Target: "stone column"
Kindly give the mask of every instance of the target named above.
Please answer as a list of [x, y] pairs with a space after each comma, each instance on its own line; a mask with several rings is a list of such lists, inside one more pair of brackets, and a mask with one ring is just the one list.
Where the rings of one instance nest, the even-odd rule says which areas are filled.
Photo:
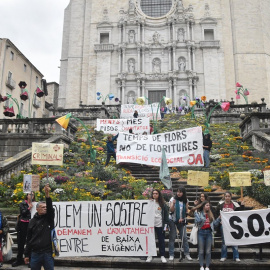
[[142, 51], [142, 72], [145, 72], [144, 65], [145, 67], [145, 49], [143, 46]]
[[194, 40], [194, 22], [191, 22], [191, 40]]
[[127, 71], [126, 67], [125, 58], [125, 48], [122, 48], [122, 72], [126, 72]]
[[124, 22], [123, 27], [123, 43], [127, 42], [126, 41], [126, 25]]
[[190, 40], [190, 34], [189, 21], [187, 21], [187, 40]]
[[171, 41], [172, 37], [171, 37], [170, 24], [169, 22], [168, 24], [168, 29], [167, 29], [169, 36], [169, 41]]
[[190, 55], [191, 51], [191, 47], [189, 46], [188, 46], [188, 56], [189, 66], [189, 70], [193, 69], [192, 68], [191, 61], [191, 56]]
[[169, 67], [168, 70], [171, 71], [171, 47], [169, 47], [168, 50], [168, 61], [169, 59], [168, 63]]
[[145, 80], [142, 80], [142, 96], [145, 96]]
[[195, 98], [197, 95], [197, 80], [195, 79], [193, 79], [194, 93], [193, 92]]
[[121, 81], [122, 87], [122, 95], [121, 100], [122, 104], [125, 104], [125, 81], [123, 80]]
[[176, 59], [175, 61], [176, 57], [176, 46], [173, 46], [173, 72], [175, 69], [175, 63]]
[[176, 96], [177, 88], [177, 80], [175, 77], [173, 80], [173, 86], [174, 90], [173, 95], [173, 103], [174, 107], [176, 103], [176, 98], [177, 94]]
[[119, 59], [118, 63], [119, 67], [118, 69], [118, 73], [121, 73], [122, 72], [121, 65], [121, 48], [118, 48], [118, 55]]
[[[122, 103], [121, 96], [121, 82], [120, 79], [117, 83], [118, 87], [118, 96], [117, 96], [121, 101]], [[123, 102], [123, 104], [124, 104], [124, 103]]]
[[142, 42], [146, 41], [145, 40], [145, 28], [143, 23], [142, 25]]
[[192, 78], [189, 78], [189, 95], [192, 101], [194, 99], [193, 95], [192, 86]]
[[172, 25], [172, 36], [174, 42], [175, 40], [175, 22], [173, 22]]
[[[172, 80], [169, 80], [169, 96], [172, 100], [173, 98], [172, 95]], [[173, 100], [173, 104], [174, 104], [174, 100]]]
[[140, 72], [141, 70], [141, 66], [140, 51], [140, 47], [137, 47], [137, 52], [138, 64], [137, 71]]
[[118, 26], [118, 34], [119, 42], [117, 43], [121, 44], [122, 42], [122, 26], [120, 23]]
[[[140, 97], [140, 81], [141, 80], [137, 79], [137, 97]], [[136, 98], [135, 97], [135, 99], [136, 99]]]
[[195, 71], [196, 70], [195, 65], [195, 52], [196, 48], [194, 47], [192, 47], [192, 53], [193, 67], [193, 71]]
[[141, 42], [140, 28], [141, 26], [139, 22], [138, 23], [138, 31], [137, 38], [137, 42]]

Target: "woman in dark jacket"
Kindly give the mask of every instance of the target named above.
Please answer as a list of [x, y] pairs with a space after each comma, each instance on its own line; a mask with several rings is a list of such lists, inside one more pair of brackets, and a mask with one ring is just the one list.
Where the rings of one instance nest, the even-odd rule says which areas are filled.
[[9, 230], [8, 222], [6, 217], [2, 215], [2, 213], [0, 210], [0, 269], [3, 265], [3, 261], [2, 250], [2, 239], [5, 238]]
[[24, 264], [23, 256], [24, 252], [24, 247], [26, 242], [27, 230], [31, 216], [32, 202], [36, 201], [35, 200], [35, 196], [33, 192], [30, 194], [31, 193], [26, 194], [25, 200], [23, 201], [19, 204], [20, 209], [20, 213], [18, 222], [17, 231], [17, 236], [18, 250], [17, 257], [16, 261], [12, 263], [12, 267], [15, 267]]
[[[167, 262], [165, 258], [165, 237], [164, 226], [169, 223], [169, 214], [168, 207], [160, 191], [156, 189], [153, 189], [151, 197], [155, 202], [155, 219], [154, 223], [155, 233], [157, 234], [159, 247], [159, 251], [161, 258], [162, 263], [166, 263]], [[152, 256], [148, 256], [146, 262], [151, 262], [152, 260]]]

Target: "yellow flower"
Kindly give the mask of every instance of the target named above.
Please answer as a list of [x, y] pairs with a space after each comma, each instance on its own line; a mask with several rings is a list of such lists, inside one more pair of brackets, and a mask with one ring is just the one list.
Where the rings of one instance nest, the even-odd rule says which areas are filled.
[[137, 104], [140, 105], [144, 105], [145, 103], [145, 97], [138, 97], [136, 100]]
[[170, 98], [165, 97], [164, 101], [166, 105], [168, 105], [172, 104], [172, 99]]
[[70, 119], [71, 115], [71, 113], [68, 114], [57, 119], [55, 121], [59, 123], [60, 125], [61, 126], [65, 129], [67, 129]]
[[196, 101], [190, 101], [190, 106], [193, 107], [196, 103]]

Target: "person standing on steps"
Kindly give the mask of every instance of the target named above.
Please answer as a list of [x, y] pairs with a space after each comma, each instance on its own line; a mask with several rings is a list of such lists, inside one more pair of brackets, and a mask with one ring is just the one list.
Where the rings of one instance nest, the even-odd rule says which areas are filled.
[[[244, 209], [244, 204], [242, 201], [240, 206], [237, 202], [236, 202], [232, 200], [232, 193], [228, 191], [227, 190], [224, 194], [224, 200], [220, 201], [216, 209], [216, 216], [218, 216], [220, 215], [220, 211], [226, 212], [237, 211], [243, 211]], [[222, 224], [222, 220], [221, 222], [221, 226], [220, 226], [222, 241], [221, 253], [221, 257], [220, 261], [223, 262], [227, 259], [227, 246], [225, 245], [223, 229]], [[233, 254], [233, 260], [237, 261], [235, 262], [239, 262], [241, 261], [239, 257], [238, 246], [232, 246]]]
[[3, 261], [2, 250], [2, 241], [5, 237], [6, 240], [6, 236], [9, 230], [9, 227], [7, 219], [5, 216], [4, 217], [1, 211], [0, 212], [0, 269], [3, 265]]
[[139, 111], [135, 110], [133, 116], [134, 118], [138, 118], [138, 112]]
[[169, 259], [170, 261], [174, 260], [174, 245], [177, 234], [177, 229], [178, 229], [180, 237], [180, 239], [183, 239], [184, 254], [186, 259], [190, 261], [194, 260], [190, 256], [189, 250], [189, 246], [187, 238], [186, 227], [186, 218], [188, 211], [188, 207], [189, 201], [188, 201], [185, 188], [182, 186], [180, 186], [177, 191], [176, 195], [170, 199], [170, 213], [169, 220], [170, 218], [169, 225], [170, 229], [169, 238]]
[[106, 167], [109, 163], [112, 155], [115, 160], [116, 160], [116, 154], [114, 146], [114, 143], [113, 142], [118, 138], [119, 132], [117, 135], [113, 137], [110, 134], [107, 138], [107, 144], [106, 142], [107, 148], [107, 157], [105, 165]]
[[195, 221], [195, 225], [198, 226], [198, 244], [199, 258], [200, 270], [204, 270], [203, 263], [204, 265], [204, 254], [205, 256], [206, 266], [205, 270], [209, 270], [209, 268], [211, 260], [211, 254], [212, 236], [214, 229], [220, 222], [220, 217], [216, 220], [214, 220], [214, 216], [211, 210], [211, 208], [210, 203], [206, 200], [203, 201], [203, 202], [195, 207], [190, 211], [194, 211]]
[[[164, 199], [160, 191], [156, 189], [153, 189], [151, 197], [155, 202], [155, 214], [154, 227], [156, 235], [157, 235], [159, 248], [159, 253], [161, 257], [161, 261], [162, 263], [166, 263], [167, 262], [165, 258], [165, 234], [164, 230], [165, 224], [169, 224], [169, 213], [168, 208]], [[152, 260], [152, 256], [148, 256], [146, 262], [151, 262]]]
[[33, 206], [32, 204], [35, 200], [35, 196], [33, 192], [26, 194], [25, 200], [20, 203], [19, 205], [20, 209], [20, 213], [18, 223], [17, 239], [18, 249], [16, 261], [12, 263], [12, 267], [16, 267], [20, 265], [24, 264], [23, 256], [24, 252], [24, 247], [26, 242], [27, 230], [31, 216], [31, 210]]
[[46, 184], [44, 188], [46, 202], [41, 202], [37, 203], [36, 209], [37, 211], [34, 216], [30, 221], [28, 226], [26, 246], [24, 254], [25, 254], [25, 259], [24, 257], [25, 264], [29, 264], [29, 258], [31, 255], [31, 263], [30, 265], [32, 270], [40, 270], [43, 265], [45, 270], [54, 270], [54, 260], [52, 255], [52, 251], [51, 230], [54, 229], [54, 211], [52, 203], [52, 199], [50, 197], [50, 189], [49, 184]]
[[207, 132], [205, 132], [203, 138], [203, 148], [204, 166], [205, 168], [209, 168], [210, 164], [210, 151], [212, 147], [212, 141], [210, 137], [212, 136]]

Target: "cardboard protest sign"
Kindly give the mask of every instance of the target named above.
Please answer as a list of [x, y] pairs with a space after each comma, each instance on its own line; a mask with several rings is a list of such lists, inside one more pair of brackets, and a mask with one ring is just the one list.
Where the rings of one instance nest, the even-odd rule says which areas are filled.
[[119, 133], [120, 132], [124, 132], [128, 133], [130, 128], [132, 128], [134, 134], [141, 134], [146, 131], [148, 135], [149, 134], [150, 134], [149, 118], [134, 118], [130, 119], [97, 119], [97, 123], [96, 128], [97, 131], [102, 131], [107, 134], [111, 134], [115, 135]]
[[160, 166], [162, 158], [162, 149], [164, 148], [166, 154], [167, 162], [169, 167], [178, 166], [204, 166], [203, 155], [203, 144], [202, 131], [201, 127], [193, 127], [195, 128], [184, 129], [165, 133], [150, 135], [136, 135], [124, 133], [119, 133], [117, 144], [116, 162], [119, 163], [123, 162], [145, 164], [155, 166]]
[[161, 118], [159, 103], [152, 103], [154, 104], [147, 105], [127, 104], [125, 104], [121, 105], [121, 114], [120, 118], [122, 119], [126, 119], [133, 118], [133, 115], [136, 109], [138, 112], [138, 117], [141, 118], [148, 118], [153, 119], [153, 115], [154, 116], [154, 120], [160, 120]]
[[243, 211], [237, 211], [225, 212], [221, 211], [221, 216], [224, 236], [225, 244], [228, 246], [234, 246], [255, 244], [264, 243], [269, 243], [270, 213], [270, 209], [263, 209], [259, 210]]
[[32, 143], [32, 164], [47, 165], [63, 165], [63, 151], [64, 147], [63, 144], [45, 143]]
[[188, 185], [197, 186], [208, 186], [209, 178], [209, 172], [198, 171], [194, 171], [190, 170], [188, 172], [188, 176], [187, 183]]
[[23, 177], [23, 192], [26, 193], [30, 193], [32, 191], [39, 191], [40, 183], [40, 176], [38, 175], [24, 174]]
[[[60, 250], [60, 257], [83, 256], [95, 256], [99, 255], [112, 256], [156, 256], [156, 250], [154, 226], [154, 221], [155, 205], [153, 201], [147, 200], [139, 200], [131, 201], [93, 201], [59, 202], [54, 202], [53, 205], [55, 212], [55, 228], [59, 242]], [[34, 215], [35, 210], [30, 214]]]
[[266, 170], [265, 172], [264, 170], [264, 182], [266, 186], [270, 186], [270, 170]]
[[249, 172], [232, 172], [234, 173], [229, 173], [230, 185], [232, 187], [251, 186], [251, 173]]

